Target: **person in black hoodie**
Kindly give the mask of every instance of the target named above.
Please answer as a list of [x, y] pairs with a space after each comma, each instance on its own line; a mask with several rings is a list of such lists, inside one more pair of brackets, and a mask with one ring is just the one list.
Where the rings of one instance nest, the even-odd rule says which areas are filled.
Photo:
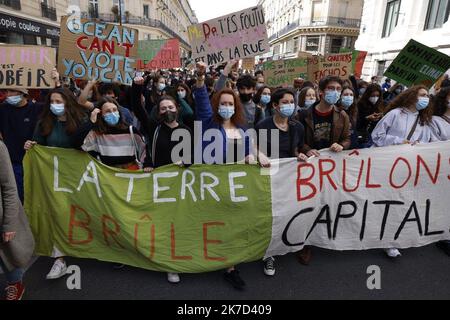
[[365, 91], [357, 105], [358, 113], [357, 129], [360, 148], [367, 148], [372, 145], [371, 134], [374, 129], [383, 116], [384, 105], [383, 100], [382, 91], [381, 87], [377, 84], [370, 84]]

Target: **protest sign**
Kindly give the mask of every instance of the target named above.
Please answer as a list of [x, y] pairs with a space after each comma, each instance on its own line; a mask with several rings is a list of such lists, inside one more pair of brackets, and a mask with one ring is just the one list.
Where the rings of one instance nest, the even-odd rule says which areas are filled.
[[252, 57], [266, 53], [270, 50], [265, 22], [264, 12], [262, 6], [259, 6], [251, 8], [194, 25], [188, 28], [188, 32], [193, 51], [192, 56], [196, 62], [203, 61], [209, 66], [217, 65], [235, 59], [242, 59]]
[[450, 141], [413, 146], [407, 145], [350, 151], [331, 155], [321, 151], [321, 157], [299, 164], [296, 159], [275, 160], [272, 164], [272, 176], [261, 176], [259, 167], [248, 165], [196, 165], [186, 168], [171, 166], [160, 168], [151, 173], [132, 172], [106, 167], [85, 153], [73, 150], [37, 146], [28, 152], [25, 158], [26, 211], [36, 240], [36, 252], [41, 255], [51, 255], [54, 245], [66, 255], [116, 262], [156, 271], [193, 273], [217, 270], [241, 263], [301, 250], [306, 244], [334, 250], [360, 250], [395, 247], [400, 248], [418, 247], [450, 238], [450, 218], [448, 214], [450, 187]]
[[51, 79], [51, 72], [56, 66], [56, 52], [54, 48], [39, 46], [28, 46], [2, 45], [0, 48], [0, 89], [17, 88], [43, 89], [48, 88], [53, 88], [55, 85], [54, 80]]
[[137, 69], [142, 70], [169, 69], [181, 67], [180, 52], [180, 45], [178, 39], [165, 39], [161, 40], [140, 40], [139, 43]]
[[353, 50], [353, 55], [352, 59], [353, 69], [354, 76], [358, 79], [360, 79], [361, 78], [363, 66], [368, 52], [355, 50], [354, 52]]
[[406, 86], [421, 85], [431, 88], [436, 81], [450, 68], [450, 58], [449, 56], [434, 49], [426, 46], [416, 41], [411, 39], [403, 50], [399, 54], [386, 71], [384, 75]]
[[108, 83], [117, 82], [128, 85], [132, 84], [138, 49], [138, 31], [124, 26], [121, 26], [71, 17], [63, 17], [61, 20], [61, 29], [60, 50], [58, 56], [58, 69], [61, 75], [65, 77], [70, 77], [78, 79], [90, 79]]
[[294, 79], [301, 77], [305, 79], [307, 76], [307, 58], [295, 58], [297, 59], [278, 60], [272, 61], [268, 61], [263, 64], [263, 68], [265, 77], [266, 84], [270, 87], [277, 87], [282, 86], [293, 85]]

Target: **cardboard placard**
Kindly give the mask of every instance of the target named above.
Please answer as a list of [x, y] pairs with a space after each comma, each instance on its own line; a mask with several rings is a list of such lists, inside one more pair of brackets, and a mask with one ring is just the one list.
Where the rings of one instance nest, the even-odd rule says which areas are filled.
[[61, 76], [70, 77], [78, 79], [90, 79], [108, 83], [117, 82], [131, 86], [133, 80], [138, 49], [138, 31], [127, 27], [84, 19], [80, 19], [72, 17], [63, 17], [61, 20], [61, 31], [60, 48], [58, 60], [58, 69]]
[[246, 58], [242, 60], [242, 69], [245, 70], [249, 71], [253, 71], [255, 67], [255, 58]]
[[438, 80], [450, 67], [450, 57], [447, 55], [411, 39], [405, 47], [399, 54], [386, 71], [384, 75], [406, 86], [410, 86], [422, 84], [429, 88], [431, 88]]
[[54, 48], [42, 46], [30, 46], [22, 45], [18, 46], [12, 45], [2, 45], [0, 48], [0, 89], [17, 88], [42, 89], [55, 87], [55, 84], [51, 77], [51, 71], [56, 67], [56, 52]]
[[197, 62], [203, 61], [209, 66], [217, 65], [235, 59], [242, 59], [264, 54], [270, 50], [267, 34], [263, 6], [257, 6], [217, 18], [198, 24], [189, 27], [188, 32], [193, 52], [193, 59]]
[[266, 84], [270, 87], [288, 86], [292, 86], [295, 79], [300, 78], [306, 78], [308, 73], [308, 62], [306, 57], [302, 57], [304, 58], [288, 59], [284, 60], [268, 61], [263, 64], [263, 68], [266, 81]]

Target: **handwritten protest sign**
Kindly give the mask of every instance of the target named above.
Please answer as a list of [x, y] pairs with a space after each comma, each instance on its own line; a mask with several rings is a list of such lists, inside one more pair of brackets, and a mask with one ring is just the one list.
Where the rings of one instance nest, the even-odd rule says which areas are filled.
[[305, 244], [335, 250], [361, 250], [392, 247], [405, 248], [422, 246], [442, 240], [450, 239], [450, 218], [448, 214], [450, 187], [448, 178], [450, 150], [450, 141], [413, 146], [407, 145], [351, 151], [331, 155], [321, 151], [321, 157], [299, 164], [296, 159], [273, 160], [271, 168], [272, 176], [262, 176], [258, 166], [244, 165], [197, 165], [184, 169], [174, 165], [160, 168], [151, 173], [121, 171], [101, 164], [87, 154], [74, 150], [50, 148], [37, 146], [28, 152], [25, 158], [26, 211], [36, 240], [36, 252], [41, 255], [51, 255], [54, 246], [67, 255], [121, 263], [156, 271], [192, 273], [217, 270], [241, 263], [301, 250]]
[[62, 76], [80, 79], [92, 79], [107, 83], [114, 82], [131, 85], [134, 74], [134, 70], [137, 57], [138, 47], [138, 31], [127, 27], [110, 24], [83, 19], [63, 17], [61, 21], [61, 29], [60, 50], [58, 56], [58, 70]]
[[54, 48], [39, 46], [18, 46], [2, 45], [0, 48], [0, 89], [15, 88], [30, 88], [37, 89], [52, 88], [55, 84], [51, 77], [51, 71], [56, 67], [56, 52]]
[[368, 53], [367, 51], [359, 51], [355, 50], [354, 52], [353, 50], [353, 62], [352, 60], [353, 68], [353, 72], [356, 78], [360, 79], [362, 74], [362, 71], [365, 60]]
[[308, 80], [313, 81], [317, 81], [328, 76], [336, 76], [342, 79], [348, 79], [353, 72], [353, 53], [340, 53], [338, 54], [328, 54], [324, 56], [314, 56], [308, 59]]
[[138, 54], [139, 59], [137, 63], [137, 70], [144, 70], [168, 69], [181, 67], [180, 52], [180, 45], [178, 39], [166, 39], [162, 40], [143, 40], [139, 41], [139, 45]]
[[266, 81], [266, 84], [271, 87], [276, 87], [289, 85], [293, 85], [294, 79], [301, 77], [306, 79], [308, 70], [307, 65], [308, 62], [306, 56], [305, 58], [301, 58], [282, 60], [268, 61], [263, 64], [263, 68]]
[[193, 57], [196, 62], [202, 61], [211, 66], [219, 64], [235, 59], [242, 59], [257, 56], [269, 51], [270, 49], [267, 36], [264, 13], [262, 6], [257, 6], [238, 12], [224, 16], [188, 27], [188, 32], [193, 51]]
[[411, 86], [421, 84], [431, 88], [436, 81], [450, 68], [450, 58], [449, 56], [434, 49], [426, 46], [416, 41], [411, 39], [406, 46], [387, 69], [384, 75], [406, 86]]

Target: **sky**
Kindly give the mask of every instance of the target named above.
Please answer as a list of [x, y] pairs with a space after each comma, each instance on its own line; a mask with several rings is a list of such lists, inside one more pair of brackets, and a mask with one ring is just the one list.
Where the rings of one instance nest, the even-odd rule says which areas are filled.
[[195, 12], [199, 22], [206, 21], [218, 17], [254, 6], [258, 3], [258, 0], [189, 0], [192, 8]]

